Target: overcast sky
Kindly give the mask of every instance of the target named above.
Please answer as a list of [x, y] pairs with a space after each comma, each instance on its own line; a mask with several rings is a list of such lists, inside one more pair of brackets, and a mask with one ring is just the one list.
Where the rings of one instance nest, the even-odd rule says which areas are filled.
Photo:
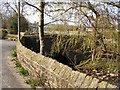
[[[39, 17], [38, 14], [40, 13], [36, 12], [33, 12], [33, 11], [30, 6], [27, 6], [27, 11], [26, 9], [27, 13], [28, 14], [30, 15], [25, 15], [25, 16], [28, 20], [29, 21], [32, 23], [37, 22], [39, 21]], [[10, 2], [12, 6], [12, 2], [15, 0], [0, 0], [0, 5], [1, 5], [0, 9], [4, 11], [2, 7], [3, 3], [6, 2]], [[45, 23], [49, 22], [50, 20], [46, 15], [45, 18]], [[38, 2], [38, 0], [33, 0], [36, 2]], [[31, 0], [27, 0], [25, 1], [29, 1]], [[18, 0], [15, 1], [17, 2]], [[13, 6], [14, 8], [14, 5]], [[33, 13], [34, 13], [34, 14], [33, 15]]]
[[[39, 16], [38, 15], [40, 13], [36, 12], [33, 14], [33, 12], [30, 6], [27, 7], [27, 12], [29, 15], [24, 16], [28, 19], [28, 21], [30, 21], [31, 23], [38, 22], [39, 21]], [[45, 23], [47, 23], [51, 21], [51, 19], [48, 16], [45, 16]], [[0, 4], [7, 1], [12, 3], [12, 1], [14, 1], [14, 0], [0, 0]], [[45, 1], [49, 1], [50, 2], [50, 1], [58, 2], [58, 1], [64, 2], [65, 0], [45, 0]], [[90, 1], [113, 1], [113, 0], [90, 0]], [[30, 2], [31, 1], [32, 2], [34, 1], [34, 2], [37, 2], [38, 3], [39, 0], [25, 0]], [[77, 2], [82, 0], [76, 0]], [[114, 0], [114, 1], [119, 1], [119, 0]], [[69, 1], [69, 0], [66, 0], [66, 1]], [[87, 0], [84, 0], [84, 1], [87, 1]], [[74, 2], [75, 0], [73, 0]], [[18, 0], [15, 0], [18, 1]], [[19, 0], [22, 1], [22, 0]], [[72, 1], [72, 0], [71, 1]]]

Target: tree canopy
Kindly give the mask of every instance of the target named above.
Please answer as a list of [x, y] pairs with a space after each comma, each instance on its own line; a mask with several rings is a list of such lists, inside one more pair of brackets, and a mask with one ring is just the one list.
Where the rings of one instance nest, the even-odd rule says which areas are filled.
[[[8, 18], [7, 22], [7, 26], [9, 33], [13, 34], [17, 34], [18, 24], [17, 19], [17, 15], [15, 13], [14, 15], [9, 18]], [[26, 18], [22, 15], [20, 17], [20, 28], [21, 32], [23, 32], [27, 30], [28, 30], [29, 26], [29, 23]]]

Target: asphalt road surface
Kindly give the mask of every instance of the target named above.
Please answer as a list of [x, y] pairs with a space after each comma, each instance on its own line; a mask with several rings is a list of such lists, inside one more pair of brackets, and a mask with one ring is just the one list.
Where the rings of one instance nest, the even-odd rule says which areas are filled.
[[0, 40], [0, 52], [1, 50], [0, 55], [1, 58], [0, 59], [0, 64], [3, 64], [1, 65], [0, 66], [0, 75], [1, 73], [0, 78], [0, 84], [2, 84], [2, 88], [30, 88], [30, 86], [25, 83], [24, 82], [23, 76], [20, 76], [18, 72], [17, 74], [17, 69], [15, 68], [15, 64], [14, 66], [11, 60], [12, 59], [11, 55], [11, 51], [15, 48], [16, 42], [14, 41]]

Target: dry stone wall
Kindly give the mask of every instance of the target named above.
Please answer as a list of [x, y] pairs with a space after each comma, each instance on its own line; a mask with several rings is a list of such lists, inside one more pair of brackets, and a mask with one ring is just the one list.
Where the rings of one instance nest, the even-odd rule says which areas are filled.
[[96, 78], [91, 77], [93, 76], [87, 76], [86, 74], [82, 73], [81, 73], [77, 71], [72, 70], [71, 68], [67, 66], [62, 64], [51, 58], [49, 58], [39, 54], [37, 54], [34, 52], [30, 50], [25, 47], [19, 42], [18, 41], [17, 48], [17, 55], [18, 59], [21, 63], [24, 68], [28, 69], [28, 70], [33, 77], [40, 80], [44, 85], [45, 86], [51, 88], [97, 88], [95, 89], [104, 88], [110, 88], [117, 89], [117, 86], [113, 85], [103, 81], [100, 81]]

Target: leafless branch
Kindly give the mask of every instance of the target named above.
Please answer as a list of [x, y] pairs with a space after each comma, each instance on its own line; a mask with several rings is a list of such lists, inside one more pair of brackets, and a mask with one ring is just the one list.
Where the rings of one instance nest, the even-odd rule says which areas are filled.
[[17, 11], [7, 2], [7, 3], [4, 4], [8, 5], [17, 15]]
[[36, 6], [31, 4], [27, 2], [25, 2], [26, 4], [35, 8], [39, 11], [41, 12], [41, 10], [37, 7]]
[[114, 7], [120, 8], [120, 4], [118, 2], [118, 4], [114, 2], [103, 2], [109, 5], [116, 6]]
[[45, 26], [52, 23], [59, 21], [60, 20], [56, 20], [49, 22], [43, 25]]

